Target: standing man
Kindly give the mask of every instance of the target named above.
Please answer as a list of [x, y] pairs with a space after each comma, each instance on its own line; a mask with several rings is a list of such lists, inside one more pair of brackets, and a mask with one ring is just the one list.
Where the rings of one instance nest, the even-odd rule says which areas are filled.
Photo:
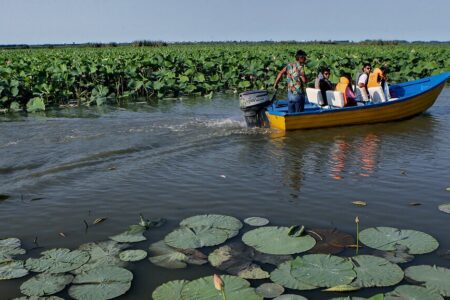
[[279, 72], [275, 81], [274, 88], [276, 89], [278, 88], [278, 84], [284, 74], [287, 76], [288, 100], [288, 113], [302, 112], [304, 111], [305, 101], [305, 86], [307, 79], [304, 71], [304, 67], [306, 60], [307, 55], [303, 50], [298, 50], [295, 56], [296, 62], [290, 63]]

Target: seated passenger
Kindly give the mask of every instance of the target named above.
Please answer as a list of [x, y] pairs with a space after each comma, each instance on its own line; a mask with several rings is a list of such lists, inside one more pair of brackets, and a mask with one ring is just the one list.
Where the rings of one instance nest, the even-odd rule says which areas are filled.
[[[366, 63], [363, 65], [362, 72], [358, 73], [356, 79], [356, 87], [357, 87], [366, 91], [368, 97], [370, 98], [370, 93], [369, 95], [368, 87], [369, 75], [372, 68], [370, 64], [368, 63]], [[364, 100], [366, 99], [361, 99]]]
[[375, 68], [372, 73], [370, 73], [367, 86], [368, 86], [368, 88], [381, 86], [385, 95], [386, 99], [390, 98], [388, 85], [387, 84], [387, 75], [386, 77], [387, 71], [388, 71], [386, 66], [383, 66], [379, 68]]
[[324, 66], [323, 68], [322, 66], [318, 68], [318, 75], [315, 80], [314, 87], [316, 89], [320, 89], [319, 83], [322, 78], [323, 80], [323, 72]]
[[323, 78], [319, 80], [319, 89], [321, 90], [322, 98], [324, 102], [324, 105], [328, 105], [328, 103], [326, 95], [326, 91], [329, 90], [334, 90], [334, 85], [329, 79], [331, 74], [330, 69], [331, 68], [325, 67], [324, 67], [322, 71], [322, 74]]
[[356, 96], [355, 92], [354, 92], [351, 84], [352, 80], [349, 73], [343, 73], [339, 80], [339, 82], [336, 86], [336, 91], [339, 91], [343, 93], [344, 97], [344, 107], [356, 106], [357, 105], [356, 100]]

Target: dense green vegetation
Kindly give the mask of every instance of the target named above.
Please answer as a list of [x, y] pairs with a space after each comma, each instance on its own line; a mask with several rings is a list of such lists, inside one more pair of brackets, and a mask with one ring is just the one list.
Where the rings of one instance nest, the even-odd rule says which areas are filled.
[[390, 81], [395, 82], [411, 80], [447, 71], [450, 67], [450, 45], [390, 45], [386, 46], [340, 45], [256, 44], [215, 44], [199, 45], [170, 45], [166, 47], [121, 47], [0, 50], [0, 108], [15, 110], [26, 109], [30, 111], [42, 109], [48, 106], [55, 106], [68, 104], [87, 105], [101, 105], [107, 102], [118, 103], [143, 97], [148, 98], [178, 97], [182, 95], [199, 95], [212, 96], [214, 92], [232, 92], [253, 89], [267, 89], [272, 87], [277, 72], [288, 62], [292, 60], [295, 52], [300, 47], [308, 52], [307, 73], [313, 82], [318, 66], [329, 65], [333, 73], [332, 80], [336, 81], [340, 71], [346, 71], [354, 75], [364, 61], [371, 62], [375, 67], [386, 63], [390, 69]]

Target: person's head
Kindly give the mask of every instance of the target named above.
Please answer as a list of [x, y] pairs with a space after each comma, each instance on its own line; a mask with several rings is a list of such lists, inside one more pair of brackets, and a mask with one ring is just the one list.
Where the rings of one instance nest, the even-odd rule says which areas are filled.
[[380, 67], [380, 70], [384, 73], [382, 74], [386, 74], [388, 71], [388, 67], [385, 65], [384, 65]]
[[372, 67], [370, 63], [364, 63], [362, 70], [364, 73], [369, 74], [371, 71]]
[[322, 70], [322, 75], [323, 73], [324, 78], [329, 79], [329, 78], [331, 74], [331, 72], [329, 67], [324, 67]]
[[302, 50], [298, 50], [296, 53], [295, 57], [297, 62], [302, 63], [304, 63], [306, 61], [307, 53]]

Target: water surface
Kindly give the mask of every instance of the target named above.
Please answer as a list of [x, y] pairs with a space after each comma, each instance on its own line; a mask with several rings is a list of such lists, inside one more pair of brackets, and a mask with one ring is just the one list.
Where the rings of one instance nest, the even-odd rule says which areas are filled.
[[[19, 237], [27, 248], [32, 248], [35, 238], [45, 248], [59, 247], [76, 248], [83, 242], [106, 240], [108, 236], [121, 232], [129, 225], [137, 222], [139, 213], [152, 217], [163, 217], [169, 220], [164, 226], [147, 232], [148, 241], [136, 246], [145, 250], [150, 243], [160, 240], [184, 218], [197, 214], [214, 213], [231, 215], [241, 219], [251, 216], [268, 217], [274, 225], [304, 224], [309, 227], [334, 227], [349, 233], [355, 233], [354, 218], [359, 215], [362, 228], [374, 226], [389, 226], [420, 230], [431, 234], [441, 242], [440, 250], [450, 250], [450, 215], [438, 211], [437, 205], [450, 202], [450, 193], [445, 190], [450, 184], [450, 89], [446, 88], [434, 106], [424, 114], [405, 121], [371, 125], [290, 132], [285, 134], [267, 129], [246, 129], [236, 97], [220, 95], [211, 100], [199, 99], [165, 100], [150, 104], [136, 104], [123, 108], [68, 109], [36, 116], [0, 116], [0, 194], [10, 195], [9, 199], [0, 202], [0, 237]], [[146, 260], [129, 266], [135, 276], [132, 288], [122, 299], [150, 299], [152, 291], [162, 283], [175, 279], [192, 279], [213, 274], [214, 268], [191, 266], [183, 270], [166, 270], [155, 266]], [[0, 282], [0, 299], [7, 299], [19, 296], [19, 285], [29, 277]], [[450, 262], [434, 254], [417, 257], [413, 264], [431, 263], [450, 268]], [[311, 299], [328, 299], [338, 295], [314, 291], [299, 293]], [[84, 219], [90, 224], [96, 217], [107, 217], [106, 221], [85, 231]], [[351, 295], [369, 296], [380, 290], [366, 289]], [[356, 200], [366, 201], [368, 206], [359, 208], [350, 203]], [[28, 254], [37, 256], [41, 250], [33, 250]], [[414, 202], [423, 204], [419, 206], [410, 206]], [[262, 281], [252, 281], [256, 287]], [[389, 291], [394, 288], [386, 288], [379, 291]]]

